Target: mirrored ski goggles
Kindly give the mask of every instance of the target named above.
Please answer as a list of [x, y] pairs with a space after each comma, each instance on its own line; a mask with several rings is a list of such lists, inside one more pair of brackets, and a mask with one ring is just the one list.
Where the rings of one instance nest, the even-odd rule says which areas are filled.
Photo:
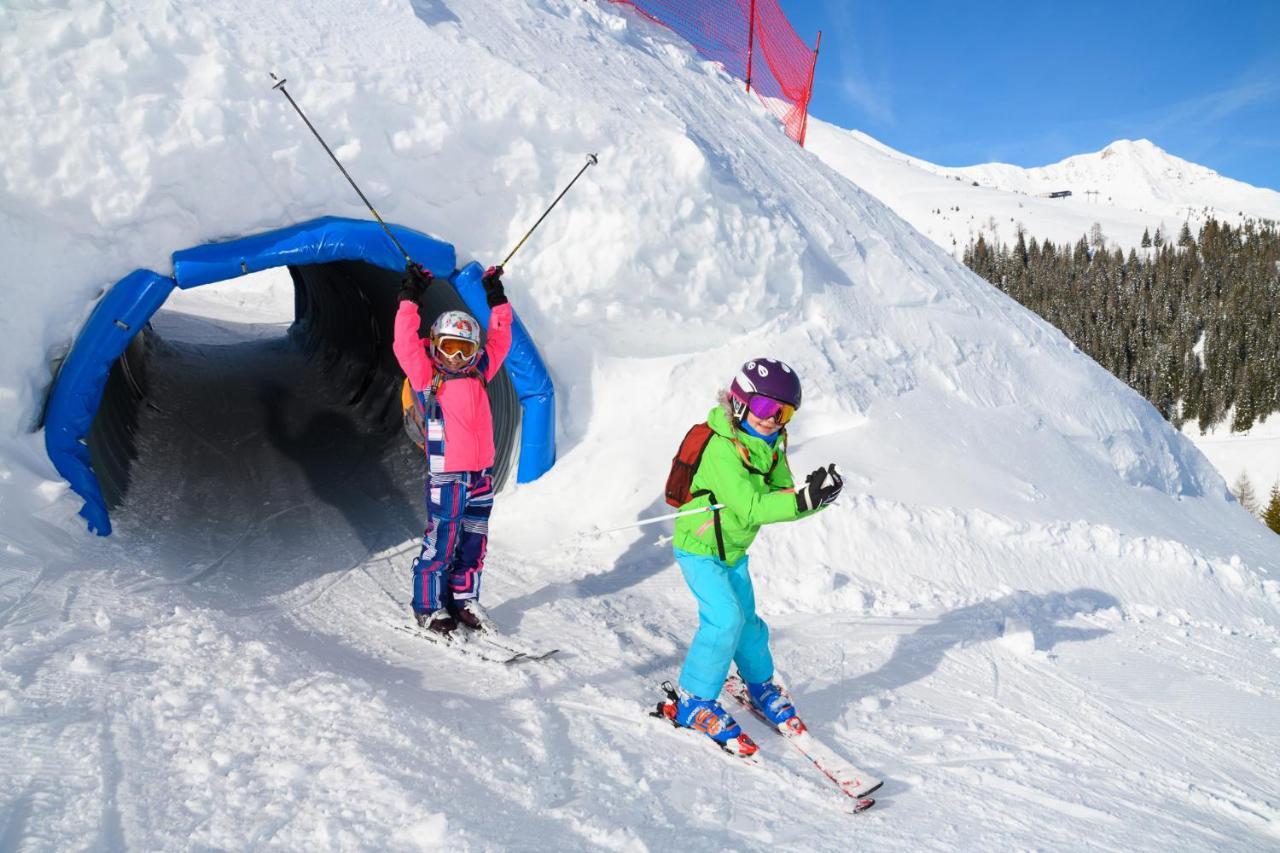
[[470, 358], [475, 355], [478, 347], [475, 342], [457, 338], [446, 337], [438, 339], [435, 345], [437, 351], [443, 355], [452, 358], [460, 356], [464, 358]]
[[771, 398], [756, 394], [751, 396], [748, 403], [748, 408], [758, 419], [765, 420], [775, 417], [778, 424], [785, 425], [791, 420], [796, 411], [796, 407]]

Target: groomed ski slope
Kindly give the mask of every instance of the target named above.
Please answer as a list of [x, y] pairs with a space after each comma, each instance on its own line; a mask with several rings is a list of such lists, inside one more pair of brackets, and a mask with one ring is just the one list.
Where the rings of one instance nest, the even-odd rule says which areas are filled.
[[[1185, 438], [1049, 327], [984, 284], [878, 202], [784, 138], [750, 96], [663, 31], [614, 6], [565, 0], [170, 4], [140, 0], [0, 11], [0, 210], [7, 310], [0, 316], [0, 849], [663, 849], [1263, 849], [1280, 843], [1280, 798], [1272, 766], [1280, 748], [1280, 546], [1226, 496], [1225, 484]], [[279, 72], [386, 219], [437, 235], [483, 263], [501, 258], [590, 150], [602, 160], [510, 266], [508, 290], [557, 380], [560, 461], [548, 476], [499, 496], [483, 597], [505, 630], [566, 651], [546, 664], [505, 669], [451, 657], [393, 628], [403, 618], [419, 488], [412, 477], [378, 479], [407, 448], [301, 429], [337, 410], [324, 379], [282, 336], [280, 280], [232, 283], [157, 318], [156, 408], [144, 410], [136, 481], [110, 540], [88, 536], [32, 433], [52, 356], [69, 343], [99, 289], [139, 265], [160, 269], [173, 249], [363, 208], [268, 83]], [[815, 520], [766, 530], [752, 552], [753, 573], [781, 669], [812, 728], [886, 783], [872, 812], [848, 817], [818, 777], [746, 719], [770, 760], [746, 768], [643, 716], [660, 680], [675, 676], [696, 616], [661, 529], [592, 533], [660, 510], [660, 484], [677, 441], [745, 358], [765, 352], [789, 361], [806, 381], [791, 447], [798, 472], [835, 460], [846, 474], [846, 496]], [[282, 387], [293, 399], [274, 443], [267, 396]], [[353, 493], [387, 505], [371, 517], [344, 502]]]

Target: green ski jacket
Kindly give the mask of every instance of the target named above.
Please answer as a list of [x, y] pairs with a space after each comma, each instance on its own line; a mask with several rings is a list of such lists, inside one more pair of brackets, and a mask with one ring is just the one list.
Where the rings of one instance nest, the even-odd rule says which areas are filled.
[[763, 440], [735, 428], [723, 408], [718, 406], [709, 411], [707, 422], [715, 434], [709, 440], [692, 480], [691, 491], [695, 497], [679, 509], [683, 511], [722, 503], [722, 510], [679, 517], [675, 521], [673, 547], [692, 553], [709, 555], [729, 564], [737, 562], [746, 552], [763, 524], [794, 520], [817, 511], [798, 513], [794, 491], [794, 482], [786, 457], [784, 435], [772, 447]]

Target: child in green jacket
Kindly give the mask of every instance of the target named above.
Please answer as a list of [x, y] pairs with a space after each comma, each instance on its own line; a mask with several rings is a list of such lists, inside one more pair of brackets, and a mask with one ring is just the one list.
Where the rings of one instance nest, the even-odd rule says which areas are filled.
[[722, 509], [682, 516], [675, 522], [674, 555], [698, 604], [700, 623], [680, 674], [678, 698], [662, 711], [677, 724], [698, 729], [730, 751], [743, 755], [755, 752], [755, 745], [717, 701], [732, 661], [736, 665], [755, 705], [770, 722], [780, 726], [796, 714], [787, 694], [773, 683], [774, 667], [768, 644], [768, 627], [757, 614], [746, 552], [762, 524], [795, 520], [812, 514], [838, 497], [843, 483], [833, 464], [810, 473], [804, 486], [796, 490], [786, 457], [786, 425], [801, 404], [801, 384], [791, 367], [775, 359], [759, 358], [745, 363], [706, 420], [713, 432], [694, 474], [690, 491], [695, 497], [681, 508], [685, 510], [719, 504]]

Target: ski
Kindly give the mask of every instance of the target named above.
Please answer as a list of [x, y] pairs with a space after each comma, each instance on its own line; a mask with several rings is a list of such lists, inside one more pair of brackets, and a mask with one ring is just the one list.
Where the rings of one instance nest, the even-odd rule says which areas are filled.
[[737, 765], [743, 765], [755, 767], [760, 767], [762, 762], [758, 753], [747, 755], [739, 754], [719, 745], [704, 735], [690, 728], [681, 726], [670, 719], [662, 718], [660, 714], [653, 711], [647, 711], [647, 717], [664, 719], [674, 731], [675, 736], [683, 738], [686, 734], [691, 738], [707, 741], [709, 745], [718, 746], [717, 753], [727, 762]]
[[484, 607], [472, 604], [469, 613], [476, 618], [479, 627], [473, 627], [463, 620], [459, 618], [459, 630], [465, 642], [478, 642], [511, 654], [523, 661], [544, 661], [561, 651], [557, 648], [545, 650], [529, 644], [518, 638], [505, 634], [497, 625]]
[[745, 684], [735, 673], [726, 680], [724, 691], [789, 742], [843, 793], [855, 801], [855, 812], [870, 808], [876, 801], [867, 796], [881, 787], [882, 781], [858, 769], [812, 735], [798, 716], [775, 728], [752, 702]]
[[[738, 750], [723, 744], [718, 744], [697, 729], [677, 723], [675, 708], [678, 697], [668, 681], [661, 685], [668, 698], [658, 703], [655, 709], [648, 712], [647, 716], [669, 723], [674, 729], [690, 736], [719, 746], [718, 751], [725, 761], [740, 765], [744, 764], [755, 768], [767, 770], [771, 767], [794, 777], [793, 790], [798, 792], [801, 788], [811, 788], [813, 793], [824, 795], [830, 792], [829, 788], [806, 778], [802, 771], [779, 765], [771, 765], [765, 761], [756, 744], [744, 732], [741, 737], [750, 751], [737, 751], [743, 747], [742, 741], [736, 742]], [[854, 797], [850, 799], [839, 797], [838, 809], [846, 813], [855, 814], [871, 808], [876, 802], [873, 798], [866, 796]]]
[[527, 645], [518, 640], [509, 637], [490, 628], [485, 628], [478, 632], [472, 632], [469, 637], [468, 642], [477, 640], [490, 646], [510, 653], [523, 661], [543, 661], [557, 654], [560, 650], [555, 648], [545, 651]]
[[679, 700], [678, 696], [670, 682], [664, 682], [661, 686], [667, 698], [659, 702], [654, 710], [648, 712], [648, 716], [669, 722], [676, 730], [683, 730], [696, 735], [701, 739], [717, 745], [724, 754], [744, 763], [755, 765], [759, 763], [758, 747], [744, 732], [734, 744], [736, 748], [732, 748], [728, 745], [718, 743], [697, 729], [676, 722], [676, 706]]
[[458, 640], [449, 635], [441, 635], [412, 626], [396, 625], [397, 630], [444, 648], [485, 661], [507, 665], [519, 663], [529, 659], [523, 652], [502, 648], [493, 653], [489, 653], [476, 646], [471, 645], [467, 640]]

